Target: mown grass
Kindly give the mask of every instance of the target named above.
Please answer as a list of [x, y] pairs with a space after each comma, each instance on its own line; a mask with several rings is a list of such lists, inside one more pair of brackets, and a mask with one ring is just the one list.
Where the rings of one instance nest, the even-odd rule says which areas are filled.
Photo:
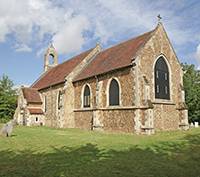
[[8, 138], [4, 137], [0, 137], [0, 177], [6, 176], [7, 177], [27, 177], [31, 176], [42, 177], [66, 176], [73, 177], [91, 177], [95, 176], [102, 177], [114, 177], [116, 176], [125, 177], [200, 177], [200, 128], [184, 131], [162, 132], [152, 136], [141, 136], [130, 134], [113, 134], [92, 132], [75, 129], [67, 129], [63, 130], [57, 129], [52, 129], [45, 127], [15, 127], [13, 136]]

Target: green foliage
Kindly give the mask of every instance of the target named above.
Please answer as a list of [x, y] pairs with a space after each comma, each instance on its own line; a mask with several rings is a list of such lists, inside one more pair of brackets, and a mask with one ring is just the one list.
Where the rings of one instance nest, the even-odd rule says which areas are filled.
[[13, 117], [15, 109], [16, 109], [17, 99], [16, 91], [17, 90], [13, 89], [14, 84], [13, 83], [8, 77], [9, 76], [3, 75], [0, 80], [0, 122], [5, 122]]
[[84, 131], [73, 129], [54, 129], [43, 127], [15, 127], [13, 134], [10, 138], [0, 137], [0, 176], [11, 177], [35, 177], [33, 176], [42, 177], [198, 177], [200, 173], [199, 163], [200, 165], [200, 129], [196, 128], [185, 131], [158, 132], [152, 136], [146, 136], [130, 134], [115, 134], [101, 133], [89, 131]]
[[184, 75], [183, 79], [184, 83], [185, 95], [186, 103], [188, 107], [189, 115], [189, 120], [190, 122], [199, 121], [200, 123], [200, 71], [195, 69], [195, 66], [193, 65], [189, 65], [185, 64], [183, 65]]

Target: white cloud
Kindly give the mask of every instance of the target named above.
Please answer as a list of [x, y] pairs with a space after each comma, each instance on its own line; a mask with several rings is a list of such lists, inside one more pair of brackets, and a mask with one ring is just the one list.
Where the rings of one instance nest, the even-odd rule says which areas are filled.
[[66, 17], [66, 22], [58, 32], [53, 37], [53, 43], [56, 49], [57, 50], [61, 53], [66, 53], [79, 51], [85, 42], [85, 40], [83, 36], [83, 31], [86, 30], [87, 30], [89, 23], [87, 19], [82, 16], [78, 16], [74, 17]]
[[7, 36], [11, 34], [15, 39], [14, 49], [19, 52], [22, 51], [31, 51], [30, 47], [37, 46], [37, 44], [45, 45], [46, 36], [49, 35], [51, 39], [49, 41], [53, 41], [56, 48], [60, 54], [72, 52], [75, 52], [81, 49], [85, 41], [83, 34], [85, 30], [89, 29], [89, 22], [87, 18], [83, 15], [78, 14], [73, 10], [69, 7], [64, 9], [63, 7], [57, 6], [52, 1], [48, 0], [39, 1], [41, 0], [29, 0], [25, 1], [9, 0], [2, 0], [0, 3], [0, 42], [5, 42]]
[[31, 52], [32, 50], [30, 47], [24, 44], [16, 44], [14, 48], [15, 48], [16, 52]]
[[[94, 1], [88, 0], [41, 0], [28, 0], [24, 1], [20, 0], [0, 0], [0, 42], [6, 42], [11, 34], [15, 39], [14, 49], [18, 51], [30, 51], [32, 47], [39, 48], [38, 54], [42, 52], [46, 44], [52, 41], [59, 54], [65, 54], [78, 51], [82, 49], [83, 45], [88, 44], [92, 41], [97, 41], [97, 40], [106, 45], [110, 39], [118, 41], [123, 39], [124, 36], [133, 36], [137, 34], [154, 28], [156, 24], [156, 16], [160, 13], [163, 17], [164, 24], [170, 37], [177, 46], [183, 45], [188, 42], [192, 42], [198, 38], [200, 32], [194, 34], [193, 28], [189, 28], [187, 18], [191, 21], [189, 17], [176, 14], [179, 9], [185, 7], [184, 3], [180, 3], [179, 1], [172, 2], [156, 1], [149, 2], [141, 0], [98, 0]], [[86, 30], [89, 34], [89, 36], [85, 35]]]

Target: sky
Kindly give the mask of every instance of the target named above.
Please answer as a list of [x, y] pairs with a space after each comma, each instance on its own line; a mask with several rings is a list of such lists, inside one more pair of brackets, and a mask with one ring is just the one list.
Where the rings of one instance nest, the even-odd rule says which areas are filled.
[[184, 63], [193, 64], [200, 69], [200, 1], [198, 0], [114, 0], [35, 0], [0, 0], [0, 7], [0, 77], [4, 74], [8, 75], [15, 85], [30, 85], [40, 76], [43, 71], [44, 55], [45, 51], [52, 42], [59, 54], [59, 63], [63, 62], [71, 57], [80, 53], [85, 50], [95, 47], [98, 42], [105, 49], [106, 48], [120, 42], [134, 37], [155, 28], [157, 24], [157, 16], [159, 13], [162, 17], [162, 22], [172, 43], [180, 62]]

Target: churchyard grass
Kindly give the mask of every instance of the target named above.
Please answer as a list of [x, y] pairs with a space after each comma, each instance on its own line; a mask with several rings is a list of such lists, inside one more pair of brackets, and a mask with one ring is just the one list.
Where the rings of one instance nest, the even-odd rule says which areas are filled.
[[200, 128], [194, 128], [188, 131], [182, 131], [160, 132], [154, 135], [150, 136], [127, 134], [100, 133], [75, 129], [53, 129], [45, 127], [23, 127], [19, 126], [14, 129], [12, 137], [0, 137], [0, 177], [27, 177], [31, 176], [42, 177], [66, 176], [73, 177], [118, 177], [116, 176], [125, 177], [200, 177]]

